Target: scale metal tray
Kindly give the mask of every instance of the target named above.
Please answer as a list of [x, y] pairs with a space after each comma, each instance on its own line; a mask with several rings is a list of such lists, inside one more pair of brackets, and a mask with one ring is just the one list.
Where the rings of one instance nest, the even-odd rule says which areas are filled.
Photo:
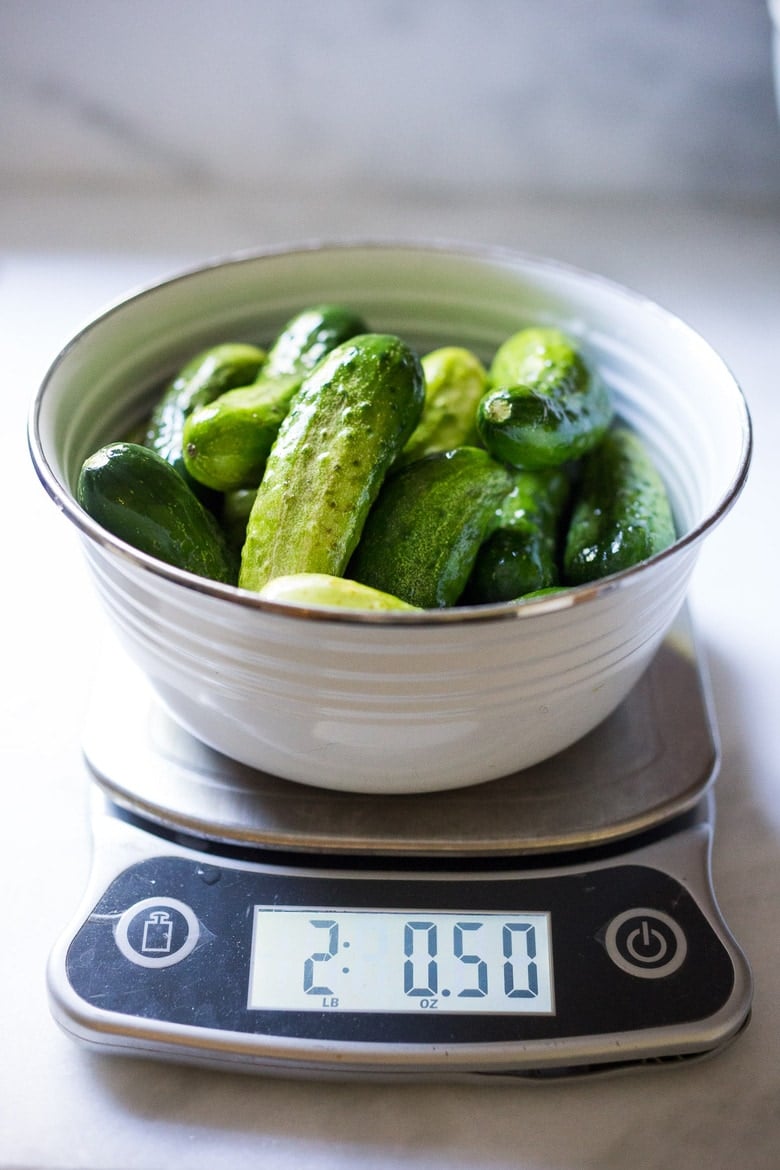
[[626, 700], [605, 722], [570, 748], [539, 765], [473, 787], [420, 795], [376, 796], [330, 791], [288, 781], [239, 764], [203, 745], [167, 714], [140, 671], [112, 641], [98, 678], [113, 678], [113, 688], [96, 688], [84, 737], [85, 758], [104, 793], [121, 809], [172, 832], [193, 835], [209, 842], [297, 853], [426, 857], [524, 857], [606, 845], [665, 824], [696, 807], [716, 776], [719, 755], [708, 684], [687, 611], [683, 610], [649, 667]]

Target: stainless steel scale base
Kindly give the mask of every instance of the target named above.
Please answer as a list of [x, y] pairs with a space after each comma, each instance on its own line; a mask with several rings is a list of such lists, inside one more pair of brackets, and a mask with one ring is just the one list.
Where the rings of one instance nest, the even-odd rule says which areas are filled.
[[[85, 758], [97, 782], [93, 873], [83, 906], [51, 957], [49, 980], [54, 1015], [69, 1034], [102, 1049], [282, 1075], [412, 1077], [539, 1077], [601, 1071], [706, 1055], [736, 1036], [749, 1016], [752, 988], [748, 965], [722, 918], [712, 891], [710, 861], [718, 751], [707, 687], [685, 612], [632, 694], [607, 721], [573, 747], [541, 765], [473, 788], [415, 796], [362, 796], [307, 787], [251, 770], [208, 749], [179, 727], [160, 707], [139, 671], [111, 649], [113, 688], [96, 691], [84, 740]], [[720, 958], [724, 991], [717, 1004], [705, 990], [699, 1018], [695, 985], [685, 991], [692, 1005], [684, 1018], [642, 1020], [641, 999], [663, 985], [634, 945], [670, 947], [669, 975], [696, 965], [693, 919], [682, 929], [666, 910], [629, 896], [626, 910], [611, 909], [593, 936], [594, 956], [582, 979], [619, 978], [637, 999], [636, 1020], [627, 1006], [621, 1024], [590, 1027], [567, 1012], [567, 936], [561, 911], [551, 915], [560, 1034], [550, 1024], [513, 1020], [505, 1036], [496, 1032], [496, 1016], [450, 1016], [452, 1040], [442, 1044], [442, 1016], [425, 1015], [384, 1015], [382, 1029], [371, 1031], [375, 1013], [327, 1013], [298, 1012], [298, 1030], [273, 1012], [264, 1023], [246, 1009], [246, 975], [238, 976], [244, 999], [223, 1021], [190, 1028], [150, 1008], [106, 1007], [106, 988], [143, 960], [115, 943], [131, 913], [118, 892], [126, 874], [163, 856], [247, 882], [321, 884], [317, 904], [343, 914], [353, 888], [369, 907], [381, 887], [403, 889], [410, 910], [489, 903], [500, 888], [497, 907], [531, 901], [543, 886], [556, 904], [557, 892], [645, 872], [675, 883]], [[103, 941], [108, 972], [102, 992], [76, 952], [94, 953], [90, 935]], [[219, 930], [185, 907], [200, 942], [213, 946]], [[704, 956], [696, 979], [707, 982]], [[247, 906], [260, 897], [247, 887]]]

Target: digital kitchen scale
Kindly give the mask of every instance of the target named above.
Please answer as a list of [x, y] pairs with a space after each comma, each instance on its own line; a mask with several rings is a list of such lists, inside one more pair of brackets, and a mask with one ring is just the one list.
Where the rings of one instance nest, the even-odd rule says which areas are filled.
[[115, 648], [99, 675], [113, 684], [96, 690], [83, 745], [94, 779], [94, 859], [83, 909], [50, 956], [49, 985], [53, 1013], [66, 1032], [100, 1050], [267, 1074], [395, 1079], [553, 1078], [675, 1062], [714, 1053], [739, 1033], [749, 1016], [753, 988], [748, 964], [721, 916], [712, 887], [710, 865], [717, 752], [708, 694], [685, 613], [621, 708], [578, 744], [539, 766], [472, 788], [415, 796], [365, 796], [316, 789], [256, 772], [215, 753], [188, 734], [163, 711], [140, 672]]

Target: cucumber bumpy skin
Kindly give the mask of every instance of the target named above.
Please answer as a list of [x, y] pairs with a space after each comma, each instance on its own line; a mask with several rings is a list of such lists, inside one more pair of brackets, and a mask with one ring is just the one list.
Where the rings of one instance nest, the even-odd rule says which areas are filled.
[[426, 394], [421, 420], [397, 461], [396, 466], [401, 466], [438, 451], [448, 451], [460, 446], [477, 446], [479, 442], [476, 426], [476, 409], [487, 388], [487, 372], [478, 358], [470, 351], [462, 347], [448, 346], [429, 352], [422, 357], [421, 362], [425, 378]]
[[562, 514], [570, 493], [569, 477], [565, 469], [552, 469], [542, 472], [518, 471], [514, 473], [514, 486], [498, 509], [497, 528], [480, 547], [466, 591], [468, 604], [487, 604], [514, 600], [528, 593], [557, 585], [559, 578], [559, 532]]
[[230, 584], [236, 584], [237, 559], [230, 551], [216, 521], [170, 464], [154, 451], [142, 445], [118, 442], [103, 447], [84, 461], [78, 478], [76, 496], [83, 509], [104, 528], [134, 547], [162, 561], [203, 577]]
[[258, 592], [272, 577], [314, 571], [341, 577], [363, 528], [364, 521], [388, 470], [420, 419], [424, 398], [424, 381], [419, 358], [398, 336], [383, 334], [362, 334], [341, 345], [324, 358], [302, 384], [274, 444], [248, 521], [239, 579], [240, 587]]
[[350, 578], [401, 598], [410, 604], [429, 609], [456, 605], [469, 578], [479, 548], [496, 519], [496, 510], [512, 486], [510, 472], [480, 448], [462, 447], [449, 452], [434, 454], [398, 470], [386, 481], [364, 527], [363, 534], [346, 572]]
[[267, 357], [265, 350], [253, 345], [241, 343], [224, 343], [202, 351], [185, 364], [167, 388], [153, 410], [143, 438], [143, 445], [153, 450], [173, 466], [192, 487], [194, 483], [185, 466], [183, 454], [183, 435], [185, 422], [190, 414], [231, 389], [255, 381]]
[[483, 397], [477, 410], [477, 427], [482, 443], [495, 458], [521, 469], [536, 470], [557, 466], [581, 458], [601, 440], [612, 420], [613, 410], [611, 395], [602, 380], [591, 372], [574, 344], [559, 329], [535, 327], [522, 330], [508, 338], [496, 353], [489, 371], [490, 390]]
[[367, 330], [360, 315], [338, 305], [317, 305], [303, 310], [290, 320], [269, 350], [267, 361], [255, 382], [238, 386], [189, 414], [183, 434], [183, 458], [189, 474], [198, 482], [221, 492], [257, 487], [262, 477], [268, 455], [284, 418], [303, 380], [324, 356], [339, 344]]
[[676, 538], [674, 519], [664, 483], [639, 437], [624, 426], [615, 426], [584, 462], [581, 485], [575, 500], [564, 549], [564, 581], [571, 585], [587, 583], [633, 566], [670, 546]]

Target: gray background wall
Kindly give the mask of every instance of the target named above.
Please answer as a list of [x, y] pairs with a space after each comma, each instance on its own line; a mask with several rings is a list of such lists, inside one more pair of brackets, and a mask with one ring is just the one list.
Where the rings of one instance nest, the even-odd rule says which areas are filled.
[[345, 199], [355, 190], [423, 199], [513, 191], [597, 197], [615, 195], [777, 204], [780, 193], [780, 137], [772, 87], [770, 18], [762, 0], [328, 0], [0, 0], [0, 196], [38, 190], [147, 192], [162, 187], [193, 192], [319, 190]]

